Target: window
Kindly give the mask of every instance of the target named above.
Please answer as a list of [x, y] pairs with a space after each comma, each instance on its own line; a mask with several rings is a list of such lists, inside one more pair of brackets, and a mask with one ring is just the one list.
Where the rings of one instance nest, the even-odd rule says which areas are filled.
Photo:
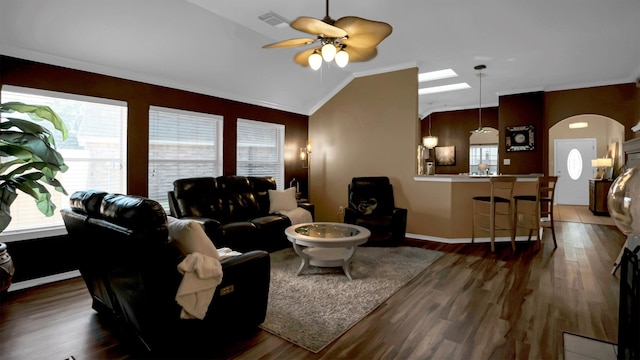
[[488, 170], [489, 174], [498, 174], [498, 144], [482, 144], [480, 145], [470, 145], [470, 150], [469, 173], [472, 174], [481, 174], [481, 171], [478, 170], [478, 164], [483, 163], [488, 165]]
[[213, 176], [222, 175], [222, 135], [223, 120], [221, 116], [156, 107], [152, 107], [149, 112], [149, 164], [148, 197], [157, 201], [168, 211], [169, 210], [167, 192], [173, 189], [173, 181], [182, 178]]
[[284, 133], [285, 129], [284, 125], [242, 119], [238, 119], [237, 126], [237, 167], [236, 171], [237, 175], [267, 177], [273, 177], [276, 181], [277, 189], [284, 189]]
[[[61, 135], [47, 122], [38, 123], [51, 129], [55, 136], [57, 147], [69, 168], [65, 173], [59, 173], [57, 177], [69, 194], [79, 190], [96, 189], [112, 192], [126, 193], [126, 135], [127, 113], [126, 103], [104, 99], [8, 86], [3, 86], [1, 94], [2, 102], [16, 101], [31, 104], [48, 105], [62, 118], [68, 129], [69, 135], [67, 141], [62, 141]], [[52, 217], [46, 217], [39, 212], [32, 197], [21, 192], [11, 207], [12, 220], [8, 227], [2, 234], [3, 240], [17, 240], [65, 233], [62, 218], [57, 210]], [[53, 201], [59, 210], [68, 206], [68, 197], [50, 188]]]

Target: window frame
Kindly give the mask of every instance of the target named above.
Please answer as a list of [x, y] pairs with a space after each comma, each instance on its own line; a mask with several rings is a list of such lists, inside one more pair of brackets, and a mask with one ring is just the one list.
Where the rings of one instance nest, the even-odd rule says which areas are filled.
[[[215, 128], [215, 142], [211, 145], [216, 148], [216, 153], [219, 156], [214, 160], [213, 173], [208, 175], [215, 177], [223, 174], [223, 166], [224, 156], [223, 152], [224, 130], [224, 118], [222, 115], [184, 110], [180, 109], [156, 106], [150, 106], [148, 114], [149, 124], [149, 132], [148, 147], [149, 151], [148, 162], [147, 193], [148, 197], [160, 203], [164, 208], [168, 215], [170, 211], [166, 194], [163, 199], [156, 199], [152, 197], [149, 191], [152, 177], [154, 176], [152, 166], [157, 163], [177, 161], [179, 159], [170, 159], [152, 160], [151, 156], [152, 152], [152, 143], [156, 141], [151, 139], [151, 126], [152, 118], [151, 111], [161, 112], [178, 116], [183, 116], [196, 117], [200, 119], [212, 122], [212, 128]], [[190, 159], [185, 162], [196, 164], [208, 163], [211, 159], [196, 160]], [[176, 145], [180, 144], [180, 140], [172, 140]], [[183, 176], [184, 177], [200, 176], [198, 175]]]
[[242, 118], [238, 118], [236, 126], [237, 135], [236, 136], [237, 141], [236, 144], [236, 174], [242, 176], [264, 176], [262, 175], [246, 175], [240, 168], [240, 164], [252, 161], [250, 160], [241, 160], [241, 157], [239, 153], [243, 147], [241, 143], [239, 127], [241, 123], [245, 123], [247, 125], [251, 125], [252, 123], [256, 126], [271, 128], [277, 132], [276, 136], [278, 137], [277, 142], [274, 146], [277, 152], [278, 159], [274, 162], [261, 162], [264, 164], [276, 164], [278, 174], [272, 176], [276, 181], [277, 189], [283, 190], [285, 187], [285, 161], [284, 157], [285, 135], [286, 127], [282, 124], [262, 121]]
[[[128, 110], [128, 103], [124, 101], [70, 93], [3, 84], [0, 88], [0, 102], [5, 102], [1, 95], [3, 92], [7, 92], [23, 94], [27, 96], [39, 96], [74, 101], [79, 101], [105, 105], [123, 107], [125, 115], [122, 126], [119, 130], [120, 134], [120, 159], [116, 159], [122, 163], [120, 180], [122, 189], [118, 191], [127, 192], [127, 144]], [[10, 242], [66, 235], [67, 232], [59, 212], [62, 209], [68, 207], [68, 201], [65, 203], [56, 203], [56, 210], [53, 216], [59, 216], [60, 224], [48, 224], [37, 228], [15, 229], [5, 229], [0, 235], [0, 241], [5, 242]], [[58, 151], [62, 154], [66, 164], [75, 161], [82, 161], [82, 158], [65, 155], [65, 151], [74, 151], [58, 148]], [[66, 185], [64, 180], [60, 180], [68, 195], [60, 194], [63, 199], [68, 199], [74, 190], [72, 190]], [[17, 196], [22, 199], [26, 198], [31, 201], [34, 201], [27, 195], [20, 192]], [[59, 194], [54, 190], [49, 189], [53, 194]], [[34, 202], [33, 207], [38, 212]], [[64, 115], [61, 115], [64, 122]], [[60, 175], [64, 178], [64, 173]], [[42, 123], [46, 126], [50, 125]]]

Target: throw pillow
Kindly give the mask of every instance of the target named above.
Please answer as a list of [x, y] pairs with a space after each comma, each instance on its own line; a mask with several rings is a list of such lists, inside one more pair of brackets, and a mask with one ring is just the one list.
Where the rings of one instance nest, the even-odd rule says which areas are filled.
[[280, 211], [289, 211], [294, 209], [298, 207], [295, 195], [296, 195], [296, 190], [293, 186], [285, 190], [269, 190], [270, 209], [269, 213], [276, 213]]
[[185, 219], [177, 219], [167, 215], [167, 222], [170, 241], [175, 244], [182, 253], [186, 255], [196, 252], [219, 260], [218, 252], [200, 224], [196, 221]]

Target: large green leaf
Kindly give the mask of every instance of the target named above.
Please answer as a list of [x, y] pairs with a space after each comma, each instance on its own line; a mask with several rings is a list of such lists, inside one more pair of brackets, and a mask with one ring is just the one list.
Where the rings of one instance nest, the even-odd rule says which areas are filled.
[[66, 140], [68, 136], [68, 131], [63, 121], [49, 106], [35, 105], [30, 105], [17, 102], [10, 102], [8, 103], [4, 103], [0, 105], [0, 110], [3, 112], [9, 112], [14, 111], [27, 114], [34, 120], [39, 120], [43, 119], [52, 123], [56, 129], [62, 133], [63, 140]]
[[[64, 160], [58, 151], [57, 151], [47, 142], [38, 137], [31, 134], [14, 131], [3, 131], [0, 134], [0, 153], [4, 153], [7, 156], [14, 156], [27, 161], [40, 161], [60, 166], [64, 164]], [[30, 159], [25, 152], [25, 150], [33, 154]]]
[[10, 207], [16, 198], [17, 197], [17, 193], [14, 188], [4, 186], [0, 185], [0, 232], [4, 231], [11, 221]]
[[23, 133], [28, 133], [40, 137], [44, 140], [55, 146], [55, 140], [50, 130], [34, 122], [22, 119], [9, 117], [4, 119], [0, 125], [0, 129], [4, 130], [8, 130], [14, 128], [20, 129]]

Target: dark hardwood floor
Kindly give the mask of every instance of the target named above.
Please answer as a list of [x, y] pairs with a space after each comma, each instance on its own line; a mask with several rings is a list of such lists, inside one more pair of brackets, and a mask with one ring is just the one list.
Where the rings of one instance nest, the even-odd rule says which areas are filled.
[[[445, 252], [442, 257], [339, 339], [318, 354], [314, 354], [266, 332], [259, 330], [245, 338], [215, 348], [209, 358], [260, 359], [515, 359], [562, 359], [562, 332], [569, 332], [617, 344], [619, 274], [611, 275], [612, 266], [624, 242], [624, 236], [613, 226], [557, 221], [558, 248], [554, 250], [550, 234], [545, 234], [542, 250], [537, 250], [535, 243], [518, 243], [516, 254], [512, 253], [509, 243], [499, 243], [495, 254], [490, 252], [488, 243], [479, 244], [449, 245], [407, 239], [407, 244]], [[136, 352], [102, 321], [90, 307], [90, 300], [82, 279], [78, 278], [7, 294], [0, 305], [0, 359], [64, 359], [72, 356], [76, 359], [124, 359], [137, 357]]]

